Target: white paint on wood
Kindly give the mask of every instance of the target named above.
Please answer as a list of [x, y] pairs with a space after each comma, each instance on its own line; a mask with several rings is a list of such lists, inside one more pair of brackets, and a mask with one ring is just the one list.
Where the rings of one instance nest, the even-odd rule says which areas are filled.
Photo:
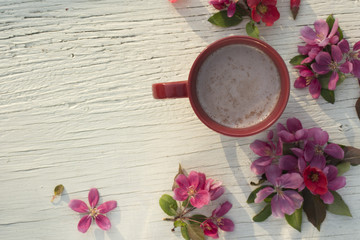
[[[223, 181], [227, 189], [224, 199], [229, 199], [234, 206], [228, 215], [237, 224], [234, 232], [221, 235], [222, 239], [311, 239], [326, 238], [333, 239], [354, 238], [359, 234], [360, 214], [359, 168], [352, 168], [347, 174], [347, 186], [339, 191], [351, 209], [353, 218], [328, 214], [320, 233], [304, 219], [302, 234], [286, 225], [285, 220], [272, 218], [263, 223], [253, 223], [251, 218], [262, 206], [246, 204], [246, 199], [252, 189], [248, 182], [257, 179], [249, 170], [249, 164], [257, 157], [249, 150], [249, 145], [255, 138], [265, 138], [265, 133], [239, 139], [221, 136], [205, 127], [195, 116], [187, 99], [157, 101], [152, 99], [151, 83], [185, 80], [194, 58], [210, 43], [228, 35], [245, 35], [245, 23], [228, 29], [221, 29], [208, 23], [207, 18], [216, 11], [204, 0], [180, 0], [174, 5], [165, 0], [140, 0], [70, 1], [0, 0], [0, 162], [2, 170], [0, 176], [0, 239], [181, 239], [179, 232], [171, 233], [171, 223], [161, 221], [164, 215], [158, 205], [158, 199], [164, 193], [169, 193], [179, 161], [188, 171], [193, 169], [204, 172], [209, 176]], [[259, 26], [263, 38], [279, 52], [289, 67], [292, 82], [297, 78], [288, 61], [296, 54], [300, 28], [332, 13], [338, 18], [348, 40], [353, 44], [360, 39], [360, 31], [357, 23], [360, 4], [358, 0], [303, 0], [297, 21], [291, 20], [288, 0], [278, 0], [281, 19], [272, 27]], [[337, 102], [334, 106], [322, 100], [314, 101], [306, 90], [292, 89], [289, 103], [280, 121], [294, 116], [302, 120], [305, 127], [318, 126], [328, 131], [333, 141], [360, 147], [360, 124], [353, 107], [359, 93], [357, 79], [349, 78], [336, 91]], [[67, 208], [68, 199], [86, 199], [90, 187], [98, 187], [102, 201], [118, 200], [118, 208], [109, 214], [113, 227], [109, 232], [103, 232], [94, 223], [86, 234], [79, 233], [76, 228], [80, 215]], [[62, 182], [66, 190], [62, 198], [50, 203], [53, 188]]]

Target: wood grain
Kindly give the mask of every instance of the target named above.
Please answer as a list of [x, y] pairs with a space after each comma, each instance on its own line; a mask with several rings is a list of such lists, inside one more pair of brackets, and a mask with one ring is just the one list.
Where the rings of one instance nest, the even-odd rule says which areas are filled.
[[[152, 99], [151, 87], [153, 83], [185, 80], [194, 58], [211, 42], [229, 35], [245, 35], [245, 23], [228, 29], [219, 29], [206, 21], [216, 11], [204, 0], [180, 0], [174, 5], [165, 0], [116, 0], [62, 0], [0, 0], [0, 141], [0, 162], [2, 170], [0, 176], [0, 225], [1, 239], [130, 239], [181, 239], [179, 231], [172, 233], [170, 224], [161, 220], [164, 216], [158, 204], [159, 197], [164, 193], [171, 193], [172, 180], [180, 163], [189, 171], [193, 169], [204, 172], [209, 176], [223, 181], [228, 191], [218, 202], [229, 200], [234, 206], [228, 215], [236, 224], [235, 232], [221, 235], [221, 239], [333, 239], [356, 238], [360, 232], [360, 187], [359, 182], [360, 168], [352, 168], [347, 174], [347, 186], [339, 191], [350, 208], [353, 218], [328, 214], [320, 233], [309, 223], [304, 221], [302, 234], [287, 226], [284, 219], [271, 218], [263, 223], [253, 223], [251, 218], [262, 206], [246, 205], [246, 198], [253, 189], [248, 183], [256, 178], [249, 170], [249, 164], [257, 157], [249, 150], [249, 145], [255, 138], [265, 138], [266, 132], [252, 137], [238, 139], [222, 136], [206, 128], [195, 116], [187, 99], [160, 101]], [[337, 103], [333, 106], [322, 100], [314, 101], [306, 90], [292, 89], [289, 103], [279, 122], [293, 116], [301, 119], [305, 127], [318, 126], [328, 131], [332, 141], [360, 147], [360, 125], [354, 107], [359, 91], [357, 80], [349, 77], [336, 92]], [[272, 27], [260, 26], [260, 32], [264, 40], [274, 47], [287, 63], [297, 52], [296, 46], [300, 44], [299, 31], [302, 26], [311, 24], [318, 18], [324, 18], [334, 12], [351, 45], [360, 39], [360, 30], [357, 23], [360, 4], [359, 0], [303, 0], [296, 22], [291, 19], [288, 0], [278, 0], [278, 7], [282, 18]], [[93, 187], [99, 188], [101, 201], [118, 200], [118, 208], [109, 214], [113, 227], [109, 232], [103, 232], [94, 223], [86, 234], [79, 233], [76, 225], [81, 216], [67, 207], [70, 199], [87, 200], [88, 190]], [[65, 195], [50, 204], [53, 188], [60, 183], [65, 186]], [[288, 63], [292, 82], [297, 76]], [[208, 210], [215, 207], [216, 201]]]

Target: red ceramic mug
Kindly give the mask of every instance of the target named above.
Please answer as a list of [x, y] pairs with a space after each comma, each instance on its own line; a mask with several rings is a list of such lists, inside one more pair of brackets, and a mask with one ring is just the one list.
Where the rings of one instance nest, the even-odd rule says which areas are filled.
[[[219, 40], [209, 45], [206, 49], [202, 51], [193, 64], [187, 81], [172, 82], [164, 83], [157, 83], [152, 85], [153, 95], [154, 99], [177, 98], [181, 98], [188, 97], [195, 113], [202, 122], [211, 129], [217, 132], [228, 136], [239, 137], [243, 137], [256, 134], [266, 129], [276, 122], [283, 112], [287, 104], [290, 91], [290, 83], [288, 70], [281, 56], [268, 44], [260, 40], [251, 37], [243, 36], [231, 36]], [[213, 61], [209, 59], [216, 54], [221, 54], [219, 49], [225, 49], [226, 46], [232, 46], [234, 50], [227, 49], [226, 51], [234, 52], [238, 47], [254, 49], [254, 52], [248, 52], [249, 58], [245, 61], [251, 61], [253, 56], [258, 55], [257, 51], [266, 57], [275, 66], [277, 73], [275, 77], [278, 80], [279, 90], [276, 94], [276, 99], [272, 104], [272, 110], [264, 109], [270, 112], [262, 119], [252, 125], [248, 125], [243, 127], [238, 127], [230, 126], [210, 116], [209, 110], [205, 109], [205, 104], [199, 100], [199, 92], [204, 92], [204, 90], [199, 90], [200, 86], [205, 85], [199, 79], [205, 78], [198, 73], [206, 72], [210, 72], [211, 67], [206, 61]], [[251, 92], [251, 84], [242, 83], [243, 89], [239, 89], [239, 97], [236, 101], [248, 100], [243, 97], [247, 95], [251, 96], [255, 91]], [[267, 82], [268, 78], [265, 77], [260, 85], [263, 85], [263, 92], [273, 84]], [[263, 63], [257, 63], [251, 71], [255, 72], [261, 70]], [[224, 79], [221, 80], [229, 92], [234, 90], [230, 83], [225, 83]], [[243, 54], [245, 59], [245, 53], [239, 52], [234, 56], [239, 56]], [[203, 65], [208, 65], [206, 70], [200, 70]], [[227, 98], [230, 93], [218, 98]], [[236, 61], [233, 67], [237, 68]], [[244, 79], [244, 76], [239, 76], [239, 78]], [[250, 64], [248, 68], [252, 69]], [[253, 79], [248, 80], [253, 82]], [[222, 57], [221, 60], [226, 59]], [[255, 102], [255, 100], [250, 101]]]

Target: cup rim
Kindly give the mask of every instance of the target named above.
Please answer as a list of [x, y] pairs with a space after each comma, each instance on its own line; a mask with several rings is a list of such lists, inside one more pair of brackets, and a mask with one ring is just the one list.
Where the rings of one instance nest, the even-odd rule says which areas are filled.
[[[276, 122], [282, 114], [286, 107], [290, 93], [290, 79], [287, 67], [284, 61], [277, 51], [267, 43], [258, 39], [247, 36], [230, 36], [218, 40], [207, 46], [198, 56], [195, 60], [191, 68], [188, 79], [188, 89], [190, 103], [195, 113], [204, 124], [211, 129], [221, 134], [234, 137], [244, 137], [253, 135], [264, 131]], [[222, 47], [233, 44], [245, 44], [256, 48], [262, 51], [272, 59], [277, 68], [280, 78], [280, 87], [281, 85], [280, 95], [278, 101], [270, 115], [260, 122], [254, 125], [244, 128], [233, 128], [222, 125], [216, 122], [208, 116], [202, 108], [197, 97], [196, 88], [196, 76], [204, 60], [213, 52]]]

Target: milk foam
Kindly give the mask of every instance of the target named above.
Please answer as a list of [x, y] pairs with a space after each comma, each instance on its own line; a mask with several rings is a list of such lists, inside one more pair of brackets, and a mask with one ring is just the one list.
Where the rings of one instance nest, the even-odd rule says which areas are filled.
[[200, 68], [197, 78], [197, 95], [200, 103], [205, 112], [215, 121], [225, 126], [233, 128], [242, 128], [254, 125], [265, 119], [273, 110], [279, 98], [280, 92], [280, 77], [275, 64], [268, 55], [253, 47], [240, 44], [234, 44], [220, 48], [210, 55], [204, 62]]

